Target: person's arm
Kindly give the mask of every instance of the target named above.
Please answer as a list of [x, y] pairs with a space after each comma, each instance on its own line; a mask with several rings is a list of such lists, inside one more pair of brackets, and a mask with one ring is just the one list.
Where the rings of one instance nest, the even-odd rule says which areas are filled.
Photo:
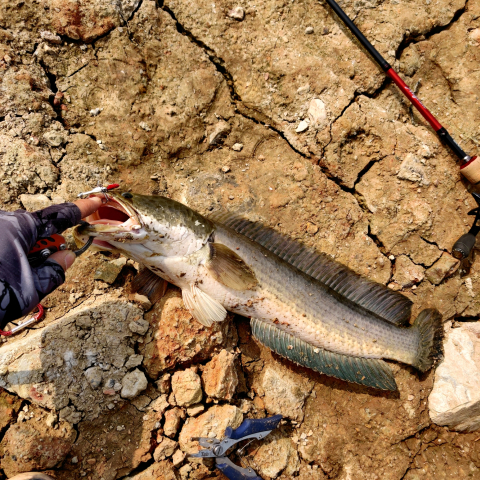
[[45, 209], [30, 213], [21, 210], [14, 212], [6, 212], [0, 211], [0, 328], [4, 327], [6, 323], [27, 314], [37, 305], [39, 301], [65, 281], [65, 270], [71, 266], [75, 259], [75, 254], [69, 250], [54, 253], [41, 266], [31, 269], [27, 257], [28, 253], [40, 237], [46, 237], [56, 233], [61, 233], [66, 229], [78, 224], [81, 219], [96, 211], [102, 203], [100, 196], [70, 203], [50, 206]]

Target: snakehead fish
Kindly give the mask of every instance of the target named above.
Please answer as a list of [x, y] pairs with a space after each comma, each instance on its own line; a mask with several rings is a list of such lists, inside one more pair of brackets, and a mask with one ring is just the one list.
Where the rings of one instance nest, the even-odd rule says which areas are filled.
[[151, 280], [159, 277], [180, 287], [185, 305], [195, 319], [207, 326], [224, 320], [228, 311], [251, 318], [252, 333], [259, 341], [279, 354], [297, 363], [330, 376], [380, 389], [393, 390], [397, 388], [391, 369], [383, 358], [411, 365], [421, 372], [429, 370], [442, 355], [442, 325], [440, 313], [434, 309], [424, 309], [411, 326], [409, 322], [412, 304], [406, 297], [379, 284], [361, 277], [327, 256], [313, 251], [259, 224], [225, 214], [216, 218], [206, 218], [181, 203], [161, 196], [146, 196], [125, 192], [111, 195], [109, 201], [87, 220], [91, 226], [77, 227], [74, 235], [80, 244], [93, 235], [96, 249], [118, 252], [144, 265]]

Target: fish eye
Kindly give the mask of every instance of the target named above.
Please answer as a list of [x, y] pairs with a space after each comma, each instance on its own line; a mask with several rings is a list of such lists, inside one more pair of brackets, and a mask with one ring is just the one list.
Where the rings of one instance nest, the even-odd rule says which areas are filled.
[[122, 197], [126, 199], [130, 199], [134, 197], [133, 196], [131, 193], [125, 192], [121, 194]]

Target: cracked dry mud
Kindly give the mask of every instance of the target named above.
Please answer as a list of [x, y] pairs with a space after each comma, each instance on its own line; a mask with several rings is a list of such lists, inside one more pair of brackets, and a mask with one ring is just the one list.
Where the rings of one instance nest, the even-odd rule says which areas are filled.
[[[480, 315], [480, 262], [458, 266], [449, 255], [454, 241], [470, 227], [471, 187], [461, 177], [453, 156], [348, 33], [324, 2], [310, 0], [208, 1], [92, 0], [0, 1], [0, 208], [8, 210], [69, 200], [100, 182], [117, 183], [135, 192], [168, 195], [205, 214], [222, 209], [241, 212], [330, 255], [365, 276], [401, 291], [414, 301], [414, 312], [435, 305], [446, 320], [472, 320]], [[128, 261], [114, 281], [102, 282], [102, 269], [113, 259], [88, 252], [69, 270], [66, 283], [46, 299], [47, 315], [42, 323], [1, 345], [0, 470], [5, 477], [37, 468], [59, 479], [189, 479], [225, 478], [208, 463], [190, 463], [184, 456], [192, 447], [189, 437], [223, 432], [226, 425], [238, 426], [243, 418], [282, 413], [287, 421], [260, 445], [250, 444], [243, 461], [265, 478], [418, 480], [480, 477], [480, 445], [478, 433], [458, 433], [432, 424], [426, 407], [435, 374], [419, 375], [406, 366], [391, 363], [399, 388], [398, 394], [380, 393], [310, 372], [278, 357], [252, 340], [248, 321], [235, 316], [209, 330], [192, 320], [175, 288], [146, 313], [129, 301], [130, 283], [139, 266]], [[480, 3], [470, 0], [374, 1], [342, 2], [348, 14], [467, 151], [473, 152], [479, 143], [480, 39]], [[195, 377], [194, 385], [186, 390], [178, 379]]]

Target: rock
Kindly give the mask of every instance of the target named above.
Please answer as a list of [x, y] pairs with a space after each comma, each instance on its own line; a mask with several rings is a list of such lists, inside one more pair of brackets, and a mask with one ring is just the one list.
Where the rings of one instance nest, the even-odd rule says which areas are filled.
[[172, 462], [174, 467], [178, 468], [183, 462], [185, 458], [186, 454], [179, 449], [173, 454], [172, 458]]
[[158, 380], [157, 379], [156, 386], [160, 393], [164, 394], [168, 394], [170, 392], [171, 382], [171, 374], [165, 373], [167, 374], [163, 374]]
[[[22, 472], [45, 470], [56, 466], [63, 461], [71, 449], [76, 436], [74, 428], [65, 422], [60, 422], [57, 429], [47, 429], [45, 422], [46, 414], [37, 411], [38, 418], [32, 418], [24, 422], [12, 425], [5, 434], [0, 445], [3, 453], [1, 461], [1, 467], [5, 473], [9, 477]], [[43, 419], [43, 422], [38, 422], [38, 419]]]
[[52, 201], [44, 194], [20, 194], [20, 200], [27, 211], [32, 212], [45, 208], [52, 205]]
[[238, 377], [235, 365], [235, 356], [224, 349], [218, 355], [214, 356], [210, 362], [206, 365], [202, 375], [202, 377], [205, 393], [211, 397], [224, 400], [231, 400], [233, 397], [238, 384]]
[[66, 135], [65, 133], [60, 131], [52, 130], [53, 131], [46, 132], [43, 136], [43, 137], [50, 146], [55, 147], [59, 147], [66, 142]]
[[443, 252], [439, 260], [431, 267], [426, 271], [426, 277], [432, 284], [437, 285], [441, 283], [443, 279], [451, 275], [456, 271], [460, 264], [460, 261], [456, 259], [447, 253]]
[[166, 410], [170, 405], [167, 400], [167, 395], [161, 395], [150, 404], [149, 409], [150, 409], [163, 415]]
[[424, 270], [422, 266], [416, 265], [405, 255], [401, 255], [397, 257], [395, 264], [395, 273], [393, 277], [394, 281], [403, 287], [410, 287], [415, 284], [420, 283], [424, 278]]
[[3, 432], [8, 425], [14, 421], [20, 409], [22, 402], [21, 398], [11, 395], [6, 391], [0, 388], [0, 428]]
[[221, 172], [227, 173], [231, 170], [229, 166], [223, 166], [221, 170], [223, 171]]
[[188, 464], [186, 464], [179, 469], [179, 473], [182, 480], [185, 480], [190, 477], [189, 476], [190, 472], [194, 469]]
[[228, 344], [229, 332], [232, 327], [228, 319], [223, 322], [216, 322], [208, 328], [195, 321], [184, 305], [179, 292], [170, 290], [163, 299], [159, 302], [147, 313], [145, 318], [149, 321], [152, 327], [146, 337], [144, 344], [140, 346], [140, 351], [144, 356], [143, 364], [151, 378], [158, 378], [159, 374], [165, 370], [185, 364], [203, 361], [211, 357], [214, 352]]
[[328, 118], [327, 117], [327, 113], [326, 108], [324, 103], [321, 99], [315, 98], [310, 102], [307, 114], [310, 120], [310, 125], [315, 128], [319, 130], [325, 127], [327, 123]]
[[429, 412], [431, 420], [438, 425], [446, 426], [450, 429], [458, 431], [472, 431], [480, 429], [480, 325], [476, 323], [462, 323], [460, 327], [448, 330], [448, 335], [444, 345], [444, 359], [436, 369], [433, 388], [428, 399]]
[[192, 417], [196, 416], [202, 412], [203, 412], [205, 408], [203, 404], [197, 404], [196, 405], [192, 405], [192, 406], [187, 408], [187, 414]]
[[128, 398], [130, 399], [136, 397], [139, 393], [147, 388], [148, 384], [147, 378], [144, 373], [137, 369], [126, 374], [122, 381], [122, 385], [121, 396], [124, 398]]
[[228, 16], [238, 21], [243, 21], [245, 17], [245, 12], [243, 8], [239, 6], [235, 7], [228, 12]]
[[175, 471], [172, 467], [170, 462], [166, 461], [161, 461], [152, 464], [147, 468], [141, 472], [132, 476], [125, 477], [125, 480], [153, 480], [151, 479], [160, 480], [177, 480], [177, 476]]
[[137, 319], [129, 323], [129, 328], [131, 331], [140, 335], [145, 335], [145, 334], [148, 330], [149, 326], [149, 322], [140, 318]]
[[298, 469], [299, 465], [299, 460], [295, 445], [290, 438], [284, 437], [277, 432], [272, 432], [268, 437], [268, 439], [264, 440], [253, 458], [257, 472], [262, 475], [271, 478], [276, 478], [281, 472], [291, 478]]
[[192, 441], [192, 437], [196, 437], [223, 438], [225, 429], [229, 426], [233, 428], [238, 428], [243, 420], [243, 415], [237, 407], [232, 405], [224, 405], [220, 406], [214, 406], [210, 408], [203, 414], [198, 417], [192, 419], [184, 424], [179, 436], [179, 443], [181, 450], [189, 454], [198, 452], [198, 442]]
[[410, 153], [408, 153], [400, 166], [398, 178], [411, 181], [412, 182], [417, 182], [421, 185], [426, 185], [427, 187], [430, 183], [427, 176], [425, 167], [423, 165], [417, 157]]
[[84, 374], [88, 381], [90, 385], [93, 389], [97, 389], [101, 384], [103, 379], [101, 367], [92, 367], [85, 370]]
[[166, 437], [161, 437], [160, 441], [153, 454], [154, 460], [158, 462], [167, 458], [173, 455], [173, 454], [177, 448], [178, 444], [177, 442]]
[[165, 413], [164, 434], [168, 437], [174, 437], [177, 433], [183, 419], [185, 419], [185, 412], [181, 409], [177, 407], [166, 411]]
[[305, 34], [313, 34], [314, 32], [314, 31], [313, 27], [309, 26], [310, 27], [306, 27], [305, 32]]
[[143, 359], [143, 355], [142, 355], [135, 354], [130, 356], [125, 364], [125, 368], [130, 369], [138, 366], [141, 365]]
[[222, 142], [225, 137], [230, 133], [231, 129], [230, 125], [226, 122], [222, 120], [216, 123], [212, 131], [209, 136], [209, 145], [216, 145]]
[[51, 32], [47, 31], [40, 31], [40, 35], [43, 40], [45, 40], [50, 43], [57, 44], [61, 44], [62, 42], [61, 38], [57, 35]]
[[150, 131], [152, 130], [150, 126], [146, 123], [144, 122], [140, 122], [139, 126], [141, 126], [139, 127], [146, 131]]
[[[143, 313], [141, 309], [116, 297], [105, 295], [87, 300], [65, 316], [40, 329], [30, 331], [26, 338], [19, 338], [2, 346], [0, 350], [0, 385], [22, 398], [53, 411], [60, 412], [62, 417], [73, 423], [77, 423], [80, 418], [95, 419], [115, 398], [116, 393], [113, 387], [116, 382], [121, 382], [128, 370], [124, 367], [126, 359], [135, 353], [132, 347], [132, 334], [127, 325], [134, 319], [141, 317]], [[84, 372], [91, 367], [108, 368], [108, 378], [112, 380], [112, 393], [106, 396], [101, 388], [93, 389]], [[83, 336], [85, 330], [90, 335], [87, 341]]]
[[121, 271], [123, 267], [126, 263], [126, 257], [121, 257], [121, 258], [103, 263], [94, 273], [94, 279], [103, 281], [110, 284], [114, 283]]
[[310, 392], [313, 386], [312, 382], [305, 379], [299, 375], [279, 366], [267, 366], [263, 374], [262, 386], [265, 393], [264, 398], [265, 407], [269, 413], [276, 414], [281, 414], [294, 420], [301, 421], [303, 418], [303, 405], [306, 398]]
[[136, 293], [129, 295], [129, 300], [130, 300], [140, 305], [143, 309], [143, 310], [147, 311], [152, 307], [152, 303], [150, 301], [147, 296], [139, 294], [140, 293]]
[[309, 126], [309, 124], [307, 121], [303, 120], [301, 121], [300, 121], [295, 131], [297, 132], [295, 133], [301, 133], [307, 130]]
[[139, 411], [145, 411], [151, 402], [151, 398], [146, 395], [140, 395], [131, 401], [131, 404], [135, 406]]
[[172, 378], [172, 389], [176, 403], [180, 406], [190, 406], [201, 401], [202, 395], [201, 381], [199, 376], [191, 369], [187, 369], [187, 370], [175, 372]]
[[[232, 150], [239, 152], [242, 151], [242, 150], [244, 146], [242, 143], [236, 143], [232, 146]], [[222, 169], [223, 171], [223, 168]], [[228, 173], [228, 170], [227, 171]]]

